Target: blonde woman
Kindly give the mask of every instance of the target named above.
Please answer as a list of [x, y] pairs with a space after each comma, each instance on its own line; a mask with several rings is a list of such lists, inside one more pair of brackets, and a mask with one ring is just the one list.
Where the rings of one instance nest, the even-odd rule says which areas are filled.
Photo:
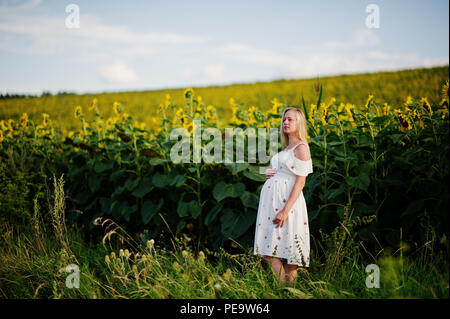
[[280, 276], [280, 283], [292, 284], [297, 278], [297, 270], [299, 266], [309, 267], [310, 241], [307, 208], [302, 190], [306, 182], [306, 176], [313, 172], [312, 163], [307, 137], [307, 126], [306, 119], [302, 111], [296, 108], [288, 108], [283, 111], [282, 122], [280, 127], [283, 150], [272, 157], [270, 162], [272, 169], [267, 170], [266, 175], [267, 179], [261, 191], [256, 223], [254, 246], [254, 254], [262, 256], [276, 274]]

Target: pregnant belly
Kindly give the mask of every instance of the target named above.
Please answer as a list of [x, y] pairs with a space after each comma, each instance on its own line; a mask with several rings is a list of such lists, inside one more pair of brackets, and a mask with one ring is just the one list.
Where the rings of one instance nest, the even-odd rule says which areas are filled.
[[272, 191], [281, 187], [285, 190], [287, 189], [291, 189], [296, 179], [292, 174], [288, 174], [281, 172], [277, 172], [276, 174], [267, 180], [266, 181], [263, 188], [267, 188]]

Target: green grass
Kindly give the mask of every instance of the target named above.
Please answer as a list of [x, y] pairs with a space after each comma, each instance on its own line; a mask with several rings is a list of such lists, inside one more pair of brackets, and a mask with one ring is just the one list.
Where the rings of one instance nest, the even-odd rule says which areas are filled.
[[[311, 237], [311, 262], [309, 268], [300, 268], [297, 282], [292, 286], [281, 285], [266, 263], [260, 257], [252, 255], [252, 251], [242, 248], [239, 253], [200, 251], [189, 237], [170, 237], [163, 241], [158, 239], [150, 246], [146, 238], [137, 242], [119, 225], [108, 219], [97, 219], [97, 226], [104, 235], [99, 239], [86, 240], [82, 228], [66, 225], [63, 180], [54, 178], [53, 189], [46, 189], [47, 198], [41, 198], [37, 193], [31, 206], [33, 211], [25, 216], [27, 222], [10, 218], [10, 215], [4, 215], [0, 222], [0, 297], [5, 299], [16, 298], [131, 298], [234, 298], [239, 299], [304, 298], [449, 298], [448, 239], [432, 236], [434, 230], [429, 227], [425, 229], [425, 238], [431, 239], [422, 246], [411, 248], [401, 241], [399, 247], [378, 247], [376, 251], [369, 251], [356, 240], [354, 226], [362, 221], [351, 219], [345, 214], [338, 227], [329, 234], [320, 233], [321, 238]], [[368, 264], [377, 264], [380, 270], [380, 288], [366, 288], [367, 274], [365, 270]], [[64, 270], [71, 264], [79, 265], [80, 274], [80, 288], [66, 288], [66, 279], [70, 274]], [[27, 198], [16, 196], [1, 211], [17, 206], [14, 200], [22, 202]], [[45, 204], [40, 207], [38, 198]], [[441, 248], [437, 249], [438, 240]]]
[[[42, 245], [38, 245], [37, 234], [30, 229], [18, 232], [16, 228], [4, 222], [1, 226], [0, 283], [0, 293], [3, 298], [204, 298], [345, 298], [448, 298], [448, 262], [443, 253], [435, 255], [431, 258], [423, 258], [427, 250], [423, 249], [413, 258], [386, 253], [373, 262], [380, 267], [380, 288], [367, 289], [365, 285], [366, 277], [365, 266], [360, 253], [344, 257], [335, 268], [335, 275], [330, 276], [330, 263], [320, 261], [320, 256], [312, 257], [311, 268], [299, 268], [299, 277], [294, 286], [286, 286], [278, 283], [277, 278], [261, 259], [252, 255], [250, 250], [232, 256], [226, 251], [197, 253], [190, 248], [188, 238], [173, 239], [173, 247], [162, 247], [157, 242], [150, 249], [133, 242], [120, 227], [107, 219], [103, 227], [109, 226], [109, 231], [114, 231], [103, 243], [88, 244], [84, 241], [81, 229], [70, 228], [65, 235], [70, 247], [68, 252], [50, 229], [43, 232]], [[77, 264], [80, 269], [80, 288], [67, 289], [65, 281], [68, 274], [64, 268], [69, 264]]]

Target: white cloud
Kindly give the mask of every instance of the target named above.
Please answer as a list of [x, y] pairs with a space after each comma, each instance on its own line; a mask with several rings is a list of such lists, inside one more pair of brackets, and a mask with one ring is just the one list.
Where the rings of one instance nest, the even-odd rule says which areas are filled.
[[[306, 51], [299, 48], [288, 50], [284, 53], [259, 48], [237, 43], [232, 43], [222, 46], [217, 49], [218, 56], [223, 59], [227, 58], [237, 61], [245, 62], [246, 64], [261, 65], [267, 75], [271, 74], [273, 78], [292, 78], [334, 75], [345, 73], [372, 72], [387, 70], [396, 70], [405, 68], [437, 66], [448, 63], [448, 58], [422, 58], [414, 53], [390, 53], [379, 50], [350, 50], [351, 48], [366, 47], [372, 46], [380, 41], [371, 31], [367, 32], [359, 30], [355, 32], [355, 36], [350, 43], [337, 42], [320, 44], [315, 48], [309, 47]], [[324, 50], [323, 46], [341, 50], [346, 49], [345, 51]]]
[[193, 85], [203, 85], [212, 83], [217, 84], [224, 83], [225, 79], [225, 64], [210, 64], [203, 67], [196, 69], [191, 68], [193, 67], [186, 67], [182, 70], [181, 74], [181, 78], [183, 83], [187, 83]]
[[291, 57], [285, 55], [274, 52], [269, 50], [263, 49], [258, 48], [243, 44], [235, 43], [229, 43], [216, 49], [217, 53], [221, 54], [224, 56], [228, 56], [230, 55], [236, 59], [249, 62], [254, 63], [265, 65], [279, 65], [283, 61], [287, 60]]
[[449, 64], [449, 57], [447, 56], [443, 57], [427, 58], [424, 59], [423, 64], [426, 67], [438, 66], [447, 65]]
[[[2, 43], [2, 50], [8, 50], [18, 53], [41, 54], [51, 54], [63, 51], [88, 51], [90, 55], [97, 55], [104, 59], [104, 49], [113, 50], [118, 55], [135, 56], [148, 55], [167, 47], [176, 46], [197, 45], [208, 41], [206, 37], [169, 32], [137, 31], [122, 25], [108, 25], [102, 22], [97, 16], [80, 13], [80, 28], [68, 29], [65, 25], [65, 17], [27, 15], [19, 13], [20, 14], [2, 15], [0, 22], [0, 35], [11, 39], [6, 43]], [[26, 48], [18, 46], [19, 39], [31, 40]]]
[[42, 1], [43, 0], [30, 0], [20, 5], [0, 5], [0, 13], [3, 14], [8, 14], [22, 11], [26, 11], [34, 8], [39, 5]]
[[214, 65], [209, 65], [205, 67], [204, 71], [207, 78], [212, 80], [213, 81], [219, 81], [223, 80], [224, 73], [225, 69], [225, 66], [222, 64], [212, 64]]
[[349, 45], [350, 45], [350, 47], [354, 46], [359, 47], [376, 46], [381, 42], [380, 38], [377, 34], [373, 29], [363, 28], [359, 29], [357, 29], [354, 33], [354, 37], [352, 41]]
[[134, 69], [126, 65], [121, 61], [117, 60], [110, 64], [102, 65], [98, 68], [98, 74], [102, 80], [111, 83], [132, 83], [137, 81], [138, 77]]

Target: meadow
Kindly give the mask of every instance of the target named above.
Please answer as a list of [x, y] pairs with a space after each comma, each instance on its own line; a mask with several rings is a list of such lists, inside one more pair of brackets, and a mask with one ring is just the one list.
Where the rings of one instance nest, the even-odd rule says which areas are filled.
[[[4, 298], [448, 298], [448, 158], [449, 153], [448, 66], [434, 68], [330, 77], [318, 79], [292, 80], [202, 88], [186, 88], [169, 90], [2, 99], [0, 105], [0, 219], [2, 239], [0, 245], [0, 295]], [[308, 137], [315, 172], [308, 176], [304, 191], [311, 231], [311, 267], [300, 270], [298, 281], [292, 286], [282, 286], [261, 259], [251, 253], [254, 225], [260, 190], [266, 178], [258, 172], [263, 163], [221, 163], [173, 163], [168, 155], [175, 142], [169, 138], [172, 128], [181, 127], [192, 136], [194, 119], [200, 120], [204, 128], [232, 128], [248, 142], [248, 137], [237, 129], [279, 128], [281, 111], [288, 106], [296, 106], [304, 112], [308, 121]], [[65, 267], [71, 263], [80, 267], [80, 289], [67, 289]], [[379, 288], [367, 288], [366, 265], [378, 264], [381, 276]]]

